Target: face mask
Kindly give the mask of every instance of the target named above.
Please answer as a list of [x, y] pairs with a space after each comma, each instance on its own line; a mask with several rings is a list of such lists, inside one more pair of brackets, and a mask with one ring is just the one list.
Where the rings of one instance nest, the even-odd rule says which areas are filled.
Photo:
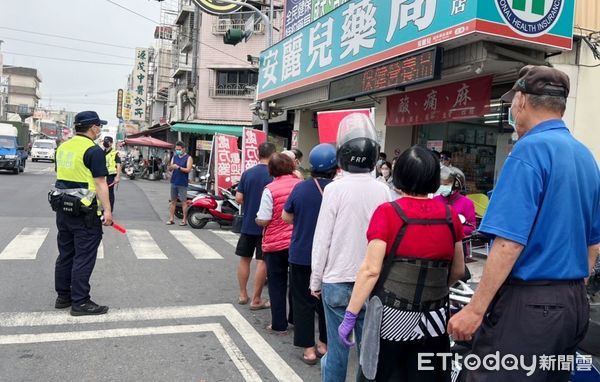
[[512, 109], [512, 107], [511, 106], [508, 110], [508, 124], [515, 129], [516, 129], [516, 122], [513, 116]]
[[436, 193], [445, 197], [451, 196], [450, 195], [452, 192], [452, 186], [450, 185], [441, 185]]
[[176, 155], [181, 156], [183, 152], [182, 150], [175, 150]]
[[381, 159], [379, 159], [376, 163], [377, 166], [380, 166], [385, 162]]
[[382, 169], [381, 172], [384, 177], [387, 178], [390, 176], [390, 171], [389, 169], [385, 170], [387, 169]]

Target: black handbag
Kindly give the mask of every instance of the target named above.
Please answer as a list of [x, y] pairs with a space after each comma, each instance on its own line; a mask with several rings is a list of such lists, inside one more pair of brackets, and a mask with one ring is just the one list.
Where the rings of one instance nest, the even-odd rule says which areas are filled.
[[234, 214], [234, 219], [232, 225], [232, 229], [231, 231], [235, 233], [241, 233], [242, 224], [243, 220], [243, 214], [236, 214], [235, 216]]

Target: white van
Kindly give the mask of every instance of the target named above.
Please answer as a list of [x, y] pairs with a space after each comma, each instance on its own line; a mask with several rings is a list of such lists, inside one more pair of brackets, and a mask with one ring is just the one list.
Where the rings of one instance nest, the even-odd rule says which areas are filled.
[[33, 142], [31, 153], [31, 157], [33, 162], [40, 160], [49, 160], [54, 162], [55, 158], [55, 154], [57, 146], [56, 141], [51, 139], [38, 139]]

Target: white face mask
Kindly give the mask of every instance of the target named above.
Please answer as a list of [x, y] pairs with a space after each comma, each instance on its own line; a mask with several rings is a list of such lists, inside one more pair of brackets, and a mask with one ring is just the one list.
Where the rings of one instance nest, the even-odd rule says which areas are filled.
[[437, 191], [436, 194], [446, 197], [450, 196], [452, 192], [452, 186], [450, 185], [441, 185]]

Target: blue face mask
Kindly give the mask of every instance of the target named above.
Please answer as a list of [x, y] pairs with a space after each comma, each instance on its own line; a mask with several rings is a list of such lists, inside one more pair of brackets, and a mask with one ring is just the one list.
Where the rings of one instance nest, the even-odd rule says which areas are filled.
[[509, 107], [508, 112], [508, 124], [512, 127], [516, 129], [516, 121], [512, 113], [512, 109], [513, 108]]
[[183, 152], [182, 150], [175, 150], [176, 155], [181, 156]]

